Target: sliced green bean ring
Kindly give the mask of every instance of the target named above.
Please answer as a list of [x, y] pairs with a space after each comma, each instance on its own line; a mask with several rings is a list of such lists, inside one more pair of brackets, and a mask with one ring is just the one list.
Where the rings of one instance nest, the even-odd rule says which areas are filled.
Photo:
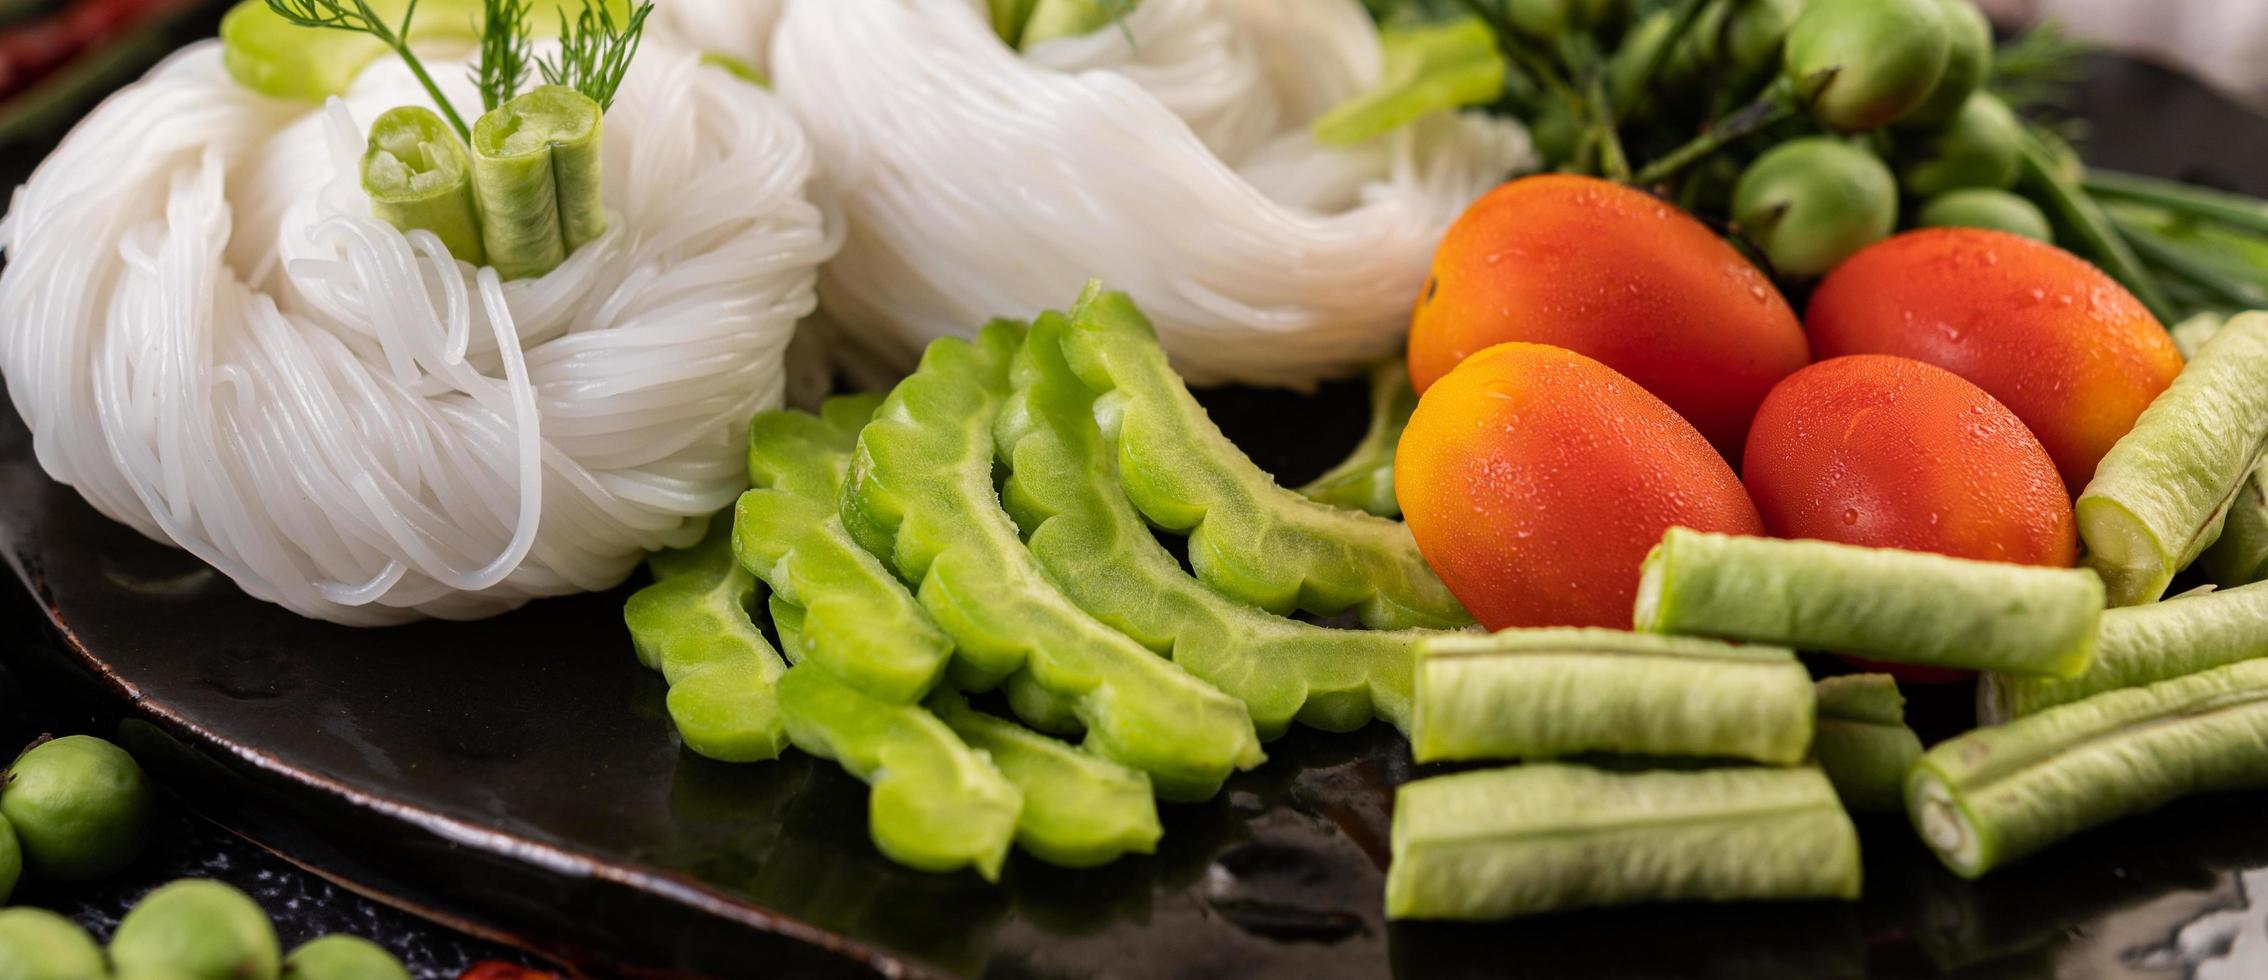
[[1025, 798], [1015, 837], [1019, 847], [1046, 862], [1065, 867], [1094, 867], [1129, 853], [1152, 853], [1162, 830], [1150, 781], [1141, 773], [1000, 718], [974, 710], [955, 692], [939, 691], [929, 702], [930, 709], [970, 746], [984, 753]]
[[1859, 674], [1827, 678], [1816, 683], [1818, 714], [1812, 753], [1847, 808], [1853, 812], [1894, 813], [1903, 811], [1903, 788], [1908, 771], [1924, 750], [1918, 737], [1904, 722], [1904, 699], [1892, 677], [1884, 674]]
[[1964, 560], [1933, 554], [1814, 541], [1731, 536], [1672, 527], [1643, 563], [1634, 619], [1638, 630], [1851, 653], [1897, 663], [2067, 677], [2079, 675], [2090, 662], [2103, 603], [2103, 585], [2091, 572]]
[[2095, 660], [2084, 674], [2070, 679], [1984, 675], [1979, 686], [1979, 718], [1995, 724], [2108, 691], [2141, 686], [2257, 658], [2268, 658], [2268, 582], [2244, 587], [2181, 596], [2160, 602], [2109, 610], [2102, 616]]
[[872, 697], [910, 705], [929, 693], [942, 675], [953, 651], [951, 641], [883, 564], [854, 541], [839, 519], [837, 505], [856, 438], [881, 402], [878, 395], [829, 399], [818, 416], [792, 411], [761, 412], [751, 423], [748, 465], [753, 488], [741, 497], [734, 512], [733, 548], [741, 563], [772, 589], [774, 606], [792, 604], [799, 621], [790, 658], [799, 663], [810, 662]]
[[974, 342], [949, 337], [931, 344], [916, 372], [899, 385], [860, 436], [842, 501], [841, 517], [854, 538], [896, 570], [956, 645], [954, 675], [964, 688], [982, 689], [1028, 669], [1032, 683], [1071, 703], [1087, 731], [1085, 744], [1103, 756], [1147, 773], [1163, 797], [1184, 800], [1209, 798], [1231, 772], [1259, 764], [1263, 757], [1245, 706], [1077, 608], [1026, 548], [995, 490], [994, 423], [1008, 397], [1008, 369], [1024, 330], [997, 322], [984, 328]]
[[799, 749], [836, 762], [869, 785], [869, 832], [877, 848], [893, 861], [923, 871], [944, 872], [971, 867], [988, 880], [996, 880], [1015, 835], [1023, 805], [1022, 795], [981, 751], [974, 750], [926, 708], [878, 701], [810, 666], [798, 665], [779, 679], [779, 697], [790, 736]]
[[488, 264], [465, 146], [447, 124], [430, 109], [408, 105], [384, 112], [372, 125], [360, 167], [360, 179], [374, 215], [404, 231], [427, 230], [438, 236], [452, 257], [478, 267]]
[[1419, 644], [1411, 743], [1416, 761], [1559, 757], [1591, 751], [1637, 755], [1738, 758], [1788, 766], [1803, 761], [1811, 746], [1816, 702], [1809, 673], [1789, 649], [1599, 629], [1559, 628], [1434, 637]]
[[678, 551], [658, 553], [648, 561], [657, 581], [630, 596], [623, 614], [641, 663], [662, 673], [669, 688], [665, 705], [686, 749], [718, 761], [747, 762], [776, 758], [788, 739], [774, 686], [787, 667], [750, 618], [758, 582], [732, 557], [730, 528], [720, 520], [700, 545]]
[[2158, 599], [2175, 573], [2195, 560], [2221, 533], [2227, 513], [2268, 451], [2268, 313], [2248, 313], [2234, 318], [2205, 342], [2173, 382], [2104, 457], [2075, 506], [2080, 533], [2087, 547], [2089, 564], [2104, 576], [2113, 605], [2133, 605]]
[[505, 280], [546, 275], [578, 247], [605, 232], [606, 220], [601, 193], [603, 111], [596, 101], [562, 86], [540, 86], [483, 115], [472, 128], [472, 176], [481, 210], [483, 242], [491, 264]]
[[1309, 499], [1341, 508], [1364, 511], [1383, 518], [1399, 518], [1400, 510], [1394, 486], [1394, 463], [1399, 441], [1418, 400], [1410, 382], [1406, 363], [1399, 357], [1375, 364], [1369, 372], [1370, 418], [1363, 438], [1344, 460], [1298, 490]]
[[2268, 668], [2268, 660], [2251, 660], [2138, 688], [2116, 690], [2051, 708], [2004, 725], [1978, 729], [1940, 744], [1925, 755], [1909, 777], [1906, 793], [1909, 814], [1921, 836], [1953, 872], [1971, 879], [2086, 829], [2193, 794], [2268, 786]]
[[1389, 918], [1498, 919], [1564, 909], [1659, 901], [1857, 898], [1862, 873], [1857, 835], [1827, 779], [1817, 769], [1748, 767], [1621, 773], [1563, 764], [1534, 764], [1415, 780], [1397, 790], [1386, 891]]
[[1073, 326], [1064, 343], [1065, 356], [1079, 376], [1100, 395], [1095, 412], [1106, 437], [1116, 441], [1122, 489], [1152, 524], [1189, 537], [1190, 564], [1200, 580], [1225, 594], [1281, 615], [1299, 609], [1325, 616], [1353, 608], [1364, 625], [1380, 629], [1463, 627], [1472, 620], [1422, 558], [1408, 529], [1400, 523], [1322, 504], [1279, 486], [1222, 434], [1171, 368], [1149, 322], [1127, 297], [1091, 283], [1072, 311]]
[[1080, 608], [1245, 703], [1260, 736], [1273, 739], [1294, 720], [1333, 732], [1355, 729], [1376, 716], [1402, 726], [1409, 720], [1411, 649], [1421, 633], [1328, 629], [1270, 614], [1224, 597], [1193, 578], [1161, 544], [1119, 488], [1116, 459], [1094, 422], [1095, 395], [1069, 370], [1061, 345], [1068, 322], [1058, 313], [1036, 321], [1013, 365], [1011, 399], [995, 431], [1001, 455], [1011, 464], [1001, 500], [1026, 533], [1028, 550]]

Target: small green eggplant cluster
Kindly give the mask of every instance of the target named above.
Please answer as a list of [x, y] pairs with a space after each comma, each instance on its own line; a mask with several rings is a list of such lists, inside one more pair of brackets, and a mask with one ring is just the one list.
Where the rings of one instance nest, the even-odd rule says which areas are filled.
[[0, 910], [0, 963], [9, 966], [8, 976], [35, 980], [101, 980], [105, 978], [195, 980], [409, 980], [404, 964], [376, 943], [346, 934], [315, 938], [284, 955], [269, 917], [256, 902], [235, 887], [210, 879], [180, 879], [150, 891], [121, 919], [105, 950], [71, 920], [39, 908], [19, 907]]
[[[1011, 845], [1059, 866], [1089, 866], [1153, 849], [1161, 831], [1154, 799], [1202, 800], [1263, 758], [1259, 743], [1297, 722], [1333, 731], [1409, 719], [1412, 648], [1428, 629], [1469, 624], [1398, 522], [1282, 489], [1220, 433], [1169, 366], [1149, 323], [1125, 296], [1092, 287], [1070, 309], [934, 342], [915, 371], [886, 396], [837, 397], [816, 413], [766, 411], [750, 424], [749, 491], [701, 544], [652, 557], [654, 583], [631, 596], [624, 614], [641, 660], [669, 683], [668, 710], [689, 751], [730, 762], [771, 758], [788, 746], [834, 761], [870, 784], [870, 833], [879, 851], [910, 868], [998, 875]], [[1332, 629], [1289, 618], [1296, 611], [1353, 615], [1374, 630]], [[1374, 428], [1395, 430], [1408, 410], [1387, 387]], [[1154, 532], [1186, 535], [1188, 569]], [[1377, 465], [1360, 452], [1347, 473]]]

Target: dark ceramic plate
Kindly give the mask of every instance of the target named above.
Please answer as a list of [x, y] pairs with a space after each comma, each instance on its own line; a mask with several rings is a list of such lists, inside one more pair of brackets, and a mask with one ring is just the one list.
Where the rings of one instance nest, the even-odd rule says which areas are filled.
[[[848, 974], [1082, 977], [1660, 976], [1664, 977], [2268, 976], [2268, 889], [2268, 795], [2200, 799], [2088, 836], [1975, 885], [1945, 875], [1899, 821], [1866, 825], [1868, 898], [1855, 904], [1666, 907], [1548, 917], [1498, 926], [1387, 925], [1379, 909], [1391, 787], [1413, 773], [1403, 741], [1382, 727], [1339, 737], [1299, 731], [1271, 747], [1271, 761], [1206, 805], [1170, 807], [1161, 854], [1081, 873], [1014, 859], [1002, 885], [904, 871], [876, 856], [865, 839], [862, 787], [835, 769], [799, 756], [763, 765], [716, 765], [681, 752], [661, 711], [662, 684], [636, 665], [620, 623], [621, 593], [545, 602], [494, 621], [357, 631], [310, 622], [248, 599], [193, 559], [106, 521], [39, 471], [20, 423], [0, 412], [0, 548], [27, 588], [0, 590], [10, 663], [39, 690], [82, 700], [110, 718], [149, 767], [201, 810], [298, 862], [403, 906], [600, 973], [802, 976]], [[2168, 74], [2104, 60], [2086, 90], [2099, 158], [2120, 166], [2267, 192], [2268, 126]], [[1312, 474], [1354, 437], [1362, 407], [1349, 387], [1308, 400], [1249, 392], [1216, 392], [1209, 401], [1237, 438], [1290, 479]], [[1961, 724], [1966, 690], [1939, 690], [1919, 699], [1921, 717], [1941, 732]], [[37, 157], [0, 161], [13, 184]]]

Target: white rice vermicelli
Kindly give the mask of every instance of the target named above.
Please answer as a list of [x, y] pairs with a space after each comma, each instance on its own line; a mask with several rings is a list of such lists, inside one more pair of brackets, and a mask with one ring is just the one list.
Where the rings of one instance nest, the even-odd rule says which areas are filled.
[[[381, 60], [327, 108], [263, 98], [230, 80], [217, 41], [189, 47], [90, 114], [18, 192], [0, 232], [0, 368], [45, 469], [111, 517], [199, 555], [254, 595], [306, 615], [357, 625], [492, 615], [539, 596], [609, 588], [651, 548], [688, 544], [742, 486], [745, 421], [781, 397], [783, 353], [796, 320], [813, 309], [815, 269], [840, 243], [805, 193], [813, 156], [794, 122], [772, 98], [677, 47], [650, 40], [605, 120], [603, 192], [611, 227], [544, 278], [510, 282], [450, 259], [434, 235], [402, 232], [369, 214], [357, 174], [367, 122], [392, 106], [429, 104], [398, 59]], [[477, 106], [462, 59], [426, 55], [457, 106]]]
[[970, 332], [988, 318], [1063, 306], [1090, 277], [1130, 292], [1151, 316], [1178, 365], [1193, 379], [1301, 386], [1390, 353], [1400, 344], [1436, 241], [1466, 203], [1533, 160], [1525, 132], [1513, 121], [1443, 113], [1356, 147], [1322, 147], [1308, 133], [1317, 114], [1376, 83], [1381, 61], [1376, 31], [1357, 0], [1143, 0], [1117, 25], [1016, 53], [992, 31], [981, 0], [790, 0], [772, 35], [771, 76], [817, 147], [824, 181], [849, 220], [844, 251], [822, 271], [822, 305], [873, 356], [904, 366], [935, 336]]

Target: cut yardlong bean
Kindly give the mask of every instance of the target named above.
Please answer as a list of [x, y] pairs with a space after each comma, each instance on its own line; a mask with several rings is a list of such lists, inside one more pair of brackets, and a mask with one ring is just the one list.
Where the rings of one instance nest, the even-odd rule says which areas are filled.
[[1420, 554], [1409, 530], [1400, 523], [1316, 502], [1278, 485], [1220, 432], [1172, 369], [1151, 325], [1129, 298], [1091, 283], [1072, 311], [1073, 326], [1062, 346], [1073, 369], [1099, 396], [1096, 416], [1117, 446], [1120, 478], [1125, 493], [1150, 522], [1171, 532], [1187, 534], [1190, 565], [1198, 578], [1222, 593], [1281, 615], [1298, 609], [1325, 616], [1353, 609], [1365, 626], [1380, 629], [1463, 627], [1472, 621]]
[[1923, 751], [1919, 738], [1904, 722], [1904, 700], [1893, 678], [1884, 674], [1860, 674], [1826, 678], [1816, 683], [1817, 719], [1812, 752], [1846, 807], [1853, 812], [1895, 813], [1903, 810], [1903, 790], [1907, 773]]
[[2070, 679], [1984, 675], [1979, 688], [1979, 718], [1992, 723], [2020, 717], [2111, 690], [2142, 686], [2251, 659], [2268, 658], [2268, 582], [2244, 587], [2181, 596], [2156, 603], [2109, 610], [2102, 617], [2094, 662], [2084, 674]]
[[1730, 536], [1672, 527], [1644, 562], [1634, 620], [1639, 630], [1852, 653], [1898, 663], [2069, 677], [2087, 668], [2104, 602], [2103, 584], [2087, 570], [2042, 568], [1965, 560], [1932, 554], [1822, 542]]
[[478, 266], [487, 264], [466, 149], [454, 131], [435, 113], [422, 107], [406, 106], [386, 111], [372, 124], [360, 173], [362, 186], [369, 199], [372, 213], [403, 231], [422, 229], [437, 235], [453, 258]]
[[1567, 908], [1678, 900], [1856, 898], [1862, 875], [1857, 834], [1825, 776], [1814, 768], [1742, 768], [1614, 773], [1572, 765], [1536, 764], [1429, 778], [1406, 783], [1396, 793], [1386, 905], [1391, 918], [1498, 919]]
[[1419, 400], [1411, 385], [1405, 360], [1397, 357], [1373, 366], [1369, 372], [1370, 419], [1363, 438], [1344, 460], [1319, 477], [1298, 489], [1302, 496], [1337, 507], [1367, 512], [1383, 518], [1399, 518], [1400, 510], [1394, 484], [1394, 462], [1399, 440]]
[[1923, 838], [1953, 872], [1972, 878], [2094, 826], [2193, 794], [2268, 786], [2268, 660], [2253, 660], [2135, 688], [2113, 691], [2049, 709], [2000, 726], [1982, 728], [1939, 744], [1924, 756], [1910, 776], [1906, 792], [1909, 815]]
[[[2261, 461], [2231, 501], [2220, 533], [2199, 558], [2209, 578], [2226, 588], [2268, 580], [2268, 460]], [[2192, 357], [2227, 322], [2224, 317], [2209, 313], [2197, 315], [2172, 328], [2172, 336], [2186, 359]]]
[[482, 213], [481, 228], [489, 261], [506, 280], [543, 276], [557, 266], [566, 256], [605, 230], [606, 218], [601, 197], [603, 111], [597, 103], [570, 88], [543, 85], [482, 116], [474, 126], [472, 141], [472, 175]]
[[1050, 313], [1036, 320], [1014, 362], [1012, 397], [994, 432], [1010, 472], [1001, 500], [1027, 534], [1026, 547], [1071, 599], [1092, 615], [1246, 703], [1258, 734], [1271, 739], [1295, 719], [1326, 730], [1351, 730], [1377, 716], [1405, 726], [1409, 715], [1412, 646], [1424, 633], [1330, 629], [1280, 617], [1223, 596], [1191, 577], [1155, 536], [1119, 488], [1115, 456], [1094, 422], [1095, 395], [1071, 372], [1062, 355], [1063, 315]]
[[1027, 549], [996, 492], [994, 423], [1008, 397], [1008, 369], [1024, 330], [1014, 324], [994, 323], [972, 342], [950, 337], [931, 344], [915, 373], [899, 384], [859, 438], [840, 510], [845, 526], [862, 546], [894, 568], [957, 646], [951, 673], [965, 688], [988, 688], [1023, 670], [1033, 684], [1070, 703], [1087, 730], [1085, 744], [1103, 756], [1148, 773], [1160, 794], [1172, 800], [1210, 797], [1231, 771], [1257, 765], [1263, 757], [1246, 707], [1086, 613], [1065, 596]]
[[1045, 862], [1067, 867], [1094, 867], [1129, 853], [1151, 853], [1162, 832], [1151, 784], [1143, 774], [1005, 720], [974, 710], [956, 692], [941, 691], [931, 697], [929, 707], [968, 745], [983, 752], [1023, 795], [1024, 805], [1017, 823], [1017, 845]]
[[795, 619], [790, 658], [799, 663], [810, 662], [870, 696], [894, 703], [916, 703], [937, 683], [950, 657], [952, 644], [892, 573], [848, 535], [838, 517], [837, 502], [856, 438], [880, 403], [879, 395], [829, 399], [818, 416], [792, 411], [761, 412], [751, 423], [748, 464], [752, 486], [735, 507], [733, 545], [741, 563], [771, 587], [774, 620]]
[[2089, 553], [2088, 562], [2104, 576], [2112, 604], [2123, 606], [2158, 600], [2175, 574], [2194, 560], [2221, 534], [2230, 504], [2240, 496], [2268, 446], [2268, 313], [2249, 313], [2233, 318], [2213, 335], [2103, 459], [2075, 506], [2079, 529]]
[[641, 663], [662, 673], [669, 687], [665, 706], [685, 746], [697, 754], [722, 761], [749, 762], [775, 758], [786, 743], [786, 733], [774, 686], [787, 667], [749, 617], [757, 584], [733, 559], [728, 532], [721, 522], [694, 548], [657, 553], [649, 562], [657, 581], [629, 597], [623, 613]]
[[1419, 644], [1411, 741], [1416, 761], [1557, 757], [1586, 752], [1736, 758], [1786, 765], [1802, 762], [1812, 743], [1815, 698], [1810, 675], [1789, 649], [1597, 629], [1536, 629], [1430, 638]]

